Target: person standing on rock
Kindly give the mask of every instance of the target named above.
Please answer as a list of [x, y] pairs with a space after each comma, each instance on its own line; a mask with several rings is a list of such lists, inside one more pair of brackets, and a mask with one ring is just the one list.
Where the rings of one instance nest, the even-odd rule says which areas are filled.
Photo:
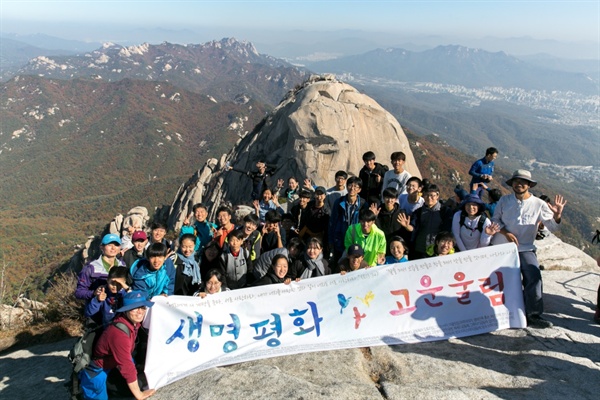
[[376, 162], [376, 155], [371, 151], [367, 151], [363, 156], [364, 167], [359, 171], [359, 176], [362, 181], [362, 186], [361, 197], [366, 200], [369, 204], [373, 203], [378, 204], [381, 196], [384, 175], [388, 171], [388, 167]]
[[388, 188], [392, 188], [397, 191], [398, 195], [406, 193], [406, 186], [408, 179], [410, 179], [412, 175], [404, 169], [404, 167], [406, 156], [403, 152], [395, 152], [391, 154], [391, 162], [393, 169], [386, 171], [384, 175], [381, 195], [383, 199], [383, 191]]
[[114, 234], [107, 234], [102, 239], [101, 246], [102, 255], [97, 259], [85, 265], [79, 275], [75, 295], [76, 299], [90, 300], [94, 297], [96, 289], [106, 284], [109, 270], [114, 267], [119, 266], [125, 267], [125, 263], [116, 256], [120, 254], [121, 241], [118, 235]]
[[469, 187], [473, 187], [473, 184], [482, 183], [480, 182], [487, 183], [493, 180], [494, 165], [494, 161], [498, 155], [498, 151], [495, 147], [491, 147], [486, 149], [486, 153], [484, 158], [480, 159], [473, 163], [469, 171], [469, 173], [472, 177]]
[[262, 191], [266, 188], [270, 186], [270, 179], [275, 171], [275, 168], [266, 164], [264, 160], [259, 160], [256, 164], [257, 171], [248, 171], [237, 169], [231, 166], [230, 165], [227, 169], [245, 174], [252, 179], [252, 184], [251, 201], [260, 200]]
[[366, 201], [359, 196], [362, 186], [362, 180], [357, 177], [348, 178], [347, 187], [348, 193], [337, 200], [332, 209], [329, 224], [328, 239], [330, 244], [329, 249], [333, 251], [332, 268], [333, 274], [340, 271], [336, 268], [337, 264], [345, 250], [344, 239], [349, 226], [359, 222], [359, 214], [362, 208], [366, 208]]
[[553, 206], [532, 195], [529, 190], [538, 184], [533, 180], [530, 171], [520, 169], [515, 171], [506, 184], [512, 187], [513, 193], [502, 197], [496, 206], [492, 221], [500, 226], [500, 232], [493, 237], [492, 244], [507, 242], [514, 242], [518, 247], [523, 286], [524, 300], [528, 325], [537, 328], [544, 328], [553, 327], [552, 323], [542, 318], [543, 308], [543, 295], [542, 278], [534, 242], [536, 236], [538, 225], [541, 221], [550, 231], [556, 230], [561, 221], [563, 209], [567, 202], [561, 195], [556, 195]]
[[433, 244], [438, 233], [442, 231], [451, 231], [453, 214], [451, 209], [442, 204], [439, 200], [440, 192], [439, 187], [434, 184], [428, 184], [423, 186], [423, 206], [417, 209], [411, 216], [401, 213], [398, 216], [398, 221], [408, 232], [412, 232], [412, 237], [411, 260], [427, 258], [427, 248]]
[[332, 209], [335, 203], [340, 197], [347, 195], [346, 182], [348, 178], [348, 174], [344, 171], [341, 170], [336, 172], [335, 177], [335, 186], [334, 186], [326, 190], [326, 202], [330, 211]]

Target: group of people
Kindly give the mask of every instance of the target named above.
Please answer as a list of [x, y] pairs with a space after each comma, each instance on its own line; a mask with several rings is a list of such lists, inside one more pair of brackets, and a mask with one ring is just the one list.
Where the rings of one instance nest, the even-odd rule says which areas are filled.
[[[126, 393], [137, 398], [148, 398], [154, 391], [142, 390], [145, 384], [138, 382], [142, 353], [133, 358], [135, 338], [144, 334], [139, 325], [152, 297], [178, 295], [203, 297], [227, 290], [278, 283], [284, 283], [337, 273], [344, 274], [360, 269], [446, 255], [503, 242], [513, 242], [518, 246], [523, 282], [525, 303], [528, 325], [540, 328], [551, 327], [551, 323], [543, 318], [542, 280], [534, 243], [540, 224], [550, 231], [558, 228], [566, 201], [558, 194], [552, 203], [536, 198], [530, 191], [536, 184], [528, 170], [517, 170], [507, 182], [513, 193], [501, 197], [500, 189], [490, 189], [498, 150], [490, 147], [483, 158], [474, 163], [469, 173], [472, 177], [468, 191], [459, 186], [454, 191], [457, 197], [444, 201], [440, 200], [440, 188], [430, 181], [414, 176], [404, 169], [406, 157], [402, 152], [391, 153], [391, 168], [377, 162], [375, 154], [369, 151], [363, 155], [364, 166], [356, 176], [344, 171], [335, 172], [335, 185], [327, 189], [306, 179], [301, 186], [298, 178], [279, 179], [274, 185], [270, 180], [275, 171], [262, 161], [256, 163], [257, 171], [226, 170], [244, 173], [252, 179], [252, 191], [247, 201], [255, 210], [238, 221], [233, 221], [234, 210], [223, 204], [215, 210], [216, 222], [208, 221], [209, 209], [203, 204], [195, 204], [174, 243], [166, 239], [166, 227], [159, 223], [152, 224], [149, 234], [142, 230], [126, 232], [122, 238], [114, 234], [103, 236], [101, 243], [102, 255], [81, 270], [75, 296], [86, 301], [85, 316], [106, 328], [94, 352], [94, 362], [83, 372], [82, 385], [104, 389], [99, 397], [90, 392], [88, 398], [102, 398], [107, 393]], [[99, 370], [104, 372], [104, 386], [93, 382]], [[127, 325], [126, 331], [115, 322]]]

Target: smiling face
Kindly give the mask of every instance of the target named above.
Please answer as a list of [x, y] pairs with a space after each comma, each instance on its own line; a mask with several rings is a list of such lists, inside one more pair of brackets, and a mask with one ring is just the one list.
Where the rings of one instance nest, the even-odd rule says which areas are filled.
[[288, 183], [288, 188], [293, 191], [297, 189], [299, 185], [295, 178], [289, 178]]
[[420, 187], [417, 181], [410, 181], [406, 186], [407, 193], [410, 195], [411, 194], [416, 193], [420, 191]]
[[254, 231], [257, 229], [257, 225], [253, 222], [249, 221], [245, 221], [244, 224], [243, 228], [244, 232], [245, 235], [248, 236]]
[[453, 241], [451, 240], [442, 240], [438, 242], [437, 247], [437, 254], [441, 256], [450, 254], [450, 252], [453, 248]]
[[272, 198], [273, 197], [271, 191], [268, 189], [263, 191], [262, 198], [263, 202], [268, 203]]
[[395, 172], [401, 172], [404, 170], [404, 166], [405, 162], [404, 160], [397, 159], [395, 160], [391, 160], [391, 163]]
[[348, 194], [349, 196], [353, 197], [358, 196], [358, 195], [361, 191], [361, 187], [356, 183], [353, 183], [347, 186]]
[[157, 228], [153, 230], [152, 230], [151, 234], [153, 243], [159, 243], [162, 241], [166, 234], [166, 230], [163, 228]]
[[287, 275], [288, 269], [288, 261], [284, 258], [280, 258], [274, 263], [273, 268], [275, 274], [278, 278], [282, 279]]
[[375, 222], [376, 221], [359, 221], [361, 228], [363, 234], [369, 234], [371, 231], [372, 227]]
[[197, 222], [205, 222], [208, 215], [208, 213], [206, 209], [202, 207], [198, 207], [194, 213], [194, 216]]
[[310, 200], [310, 198], [308, 197], [299, 197], [298, 202], [299, 206], [302, 208], [306, 208]]
[[137, 253], [141, 253], [145, 248], [146, 244], [147, 244], [148, 240], [137, 240], [133, 242], [133, 246], [135, 249]]
[[311, 243], [307, 249], [306, 248], [306, 253], [309, 258], [313, 260], [317, 258], [322, 251], [322, 247], [317, 243]]
[[102, 249], [103, 255], [109, 258], [112, 258], [118, 256], [116, 255], [120, 253], [120, 245], [115, 242], [111, 242], [103, 246]]
[[372, 171], [375, 167], [375, 159], [371, 160], [364, 161], [365, 167], [370, 171]]
[[524, 179], [518, 178], [516, 178], [512, 180], [512, 184], [511, 186], [515, 194], [520, 195], [527, 193], [530, 187], [530, 182]]
[[430, 191], [432, 192], [427, 192], [422, 195], [424, 201], [424, 205], [430, 208], [436, 205], [438, 201], [439, 197], [439, 193], [438, 192]]
[[363, 261], [364, 257], [365, 256], [359, 255], [348, 255], [347, 258], [348, 258], [349, 266], [351, 271], [354, 271], [360, 268], [361, 262]]
[[394, 241], [390, 243], [390, 252], [394, 258], [398, 260], [402, 258], [404, 255], [405, 249], [402, 243], [398, 241]]
[[478, 204], [473, 202], [468, 202], [470, 203], [465, 204], [464, 209], [468, 216], [476, 216], [479, 211], [479, 206]]
[[394, 209], [396, 202], [397, 199], [393, 197], [385, 197], [384, 200], [384, 205], [386, 209], [386, 210], [390, 211]]
[[222, 285], [222, 283], [218, 280], [216, 276], [213, 275], [210, 279], [206, 281], [206, 292], [209, 294], [214, 294], [220, 292]]
[[151, 257], [148, 259], [149, 263], [149, 269], [156, 271], [160, 269], [163, 265], [165, 261], [166, 257], [164, 256], [157, 256], [155, 257]]
[[231, 216], [228, 212], [224, 211], [222, 211], [217, 214], [217, 221], [220, 227], [225, 227], [229, 225], [231, 220]]
[[181, 242], [180, 248], [181, 254], [182, 254], [186, 257], [190, 257], [194, 254], [195, 246], [195, 242], [190, 239], [186, 239]]
[[138, 324], [142, 322], [145, 316], [147, 310], [147, 306], [143, 306], [125, 312], [126, 317], [134, 324]]

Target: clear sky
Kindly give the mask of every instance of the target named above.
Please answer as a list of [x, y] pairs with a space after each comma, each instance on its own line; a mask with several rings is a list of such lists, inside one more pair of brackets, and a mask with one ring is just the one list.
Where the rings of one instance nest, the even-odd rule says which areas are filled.
[[245, 29], [280, 30], [309, 30], [326, 31], [344, 29], [384, 32], [407, 35], [451, 35], [457, 37], [483, 38], [487, 36], [506, 38], [527, 36], [537, 39], [551, 39], [563, 42], [580, 41], [600, 41], [600, 0], [526, 1], [522, 0], [418, 1], [390, 0], [386, 1], [320, 0], [220, 0], [216, 1], [198, 0], [143, 1], [133, 0], [0, 0], [0, 31], [20, 34], [43, 33], [69, 38], [101, 42], [111, 40], [111, 31], [117, 26], [129, 29], [154, 29], [179, 30], [184, 29], [197, 30], [215, 28], [241, 31]]

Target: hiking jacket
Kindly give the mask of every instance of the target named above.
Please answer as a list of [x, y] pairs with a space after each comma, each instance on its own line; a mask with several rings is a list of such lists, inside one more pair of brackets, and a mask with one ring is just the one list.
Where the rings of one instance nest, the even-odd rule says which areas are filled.
[[[94, 292], [97, 288], [106, 284], [108, 275], [108, 270], [103, 266], [102, 255], [99, 258], [85, 265], [79, 275], [75, 295], [76, 298], [85, 300], [89, 300], [94, 296]], [[114, 266], [125, 266], [124, 262], [120, 259], [116, 259]]]
[[107, 371], [117, 367], [124, 380], [129, 383], [137, 381], [137, 373], [132, 354], [134, 349], [139, 326], [134, 324], [127, 318], [122, 313], [113, 319], [115, 323], [119, 322], [125, 324], [129, 329], [129, 335], [113, 324], [110, 325], [104, 330], [94, 348], [93, 357], [94, 363], [99, 367]]
[[331, 215], [329, 221], [329, 230], [328, 234], [329, 238], [329, 243], [333, 243], [333, 248], [340, 253], [344, 251], [344, 240], [346, 232], [350, 225], [358, 223], [359, 213], [361, 209], [366, 207], [366, 203], [364, 199], [358, 197], [355, 205], [352, 210], [351, 207], [348, 203], [347, 195], [337, 200], [331, 212]]
[[363, 233], [361, 225], [359, 223], [351, 225], [346, 232], [344, 244], [347, 250], [352, 244], [358, 244], [364, 249], [364, 259], [370, 267], [377, 265], [377, 254], [386, 254], [386, 242], [385, 235], [382, 230], [378, 228], [376, 224], [373, 224], [370, 232], [366, 238]]
[[142, 259], [137, 261], [131, 266], [130, 271], [133, 281], [132, 289], [146, 292], [149, 299], [155, 296], [164, 294], [167, 295], [173, 295], [174, 293], [175, 278], [176, 274], [175, 268], [173, 262], [170, 258], [166, 258], [164, 263], [159, 270], [154, 271], [149, 268], [149, 261], [146, 259]]

